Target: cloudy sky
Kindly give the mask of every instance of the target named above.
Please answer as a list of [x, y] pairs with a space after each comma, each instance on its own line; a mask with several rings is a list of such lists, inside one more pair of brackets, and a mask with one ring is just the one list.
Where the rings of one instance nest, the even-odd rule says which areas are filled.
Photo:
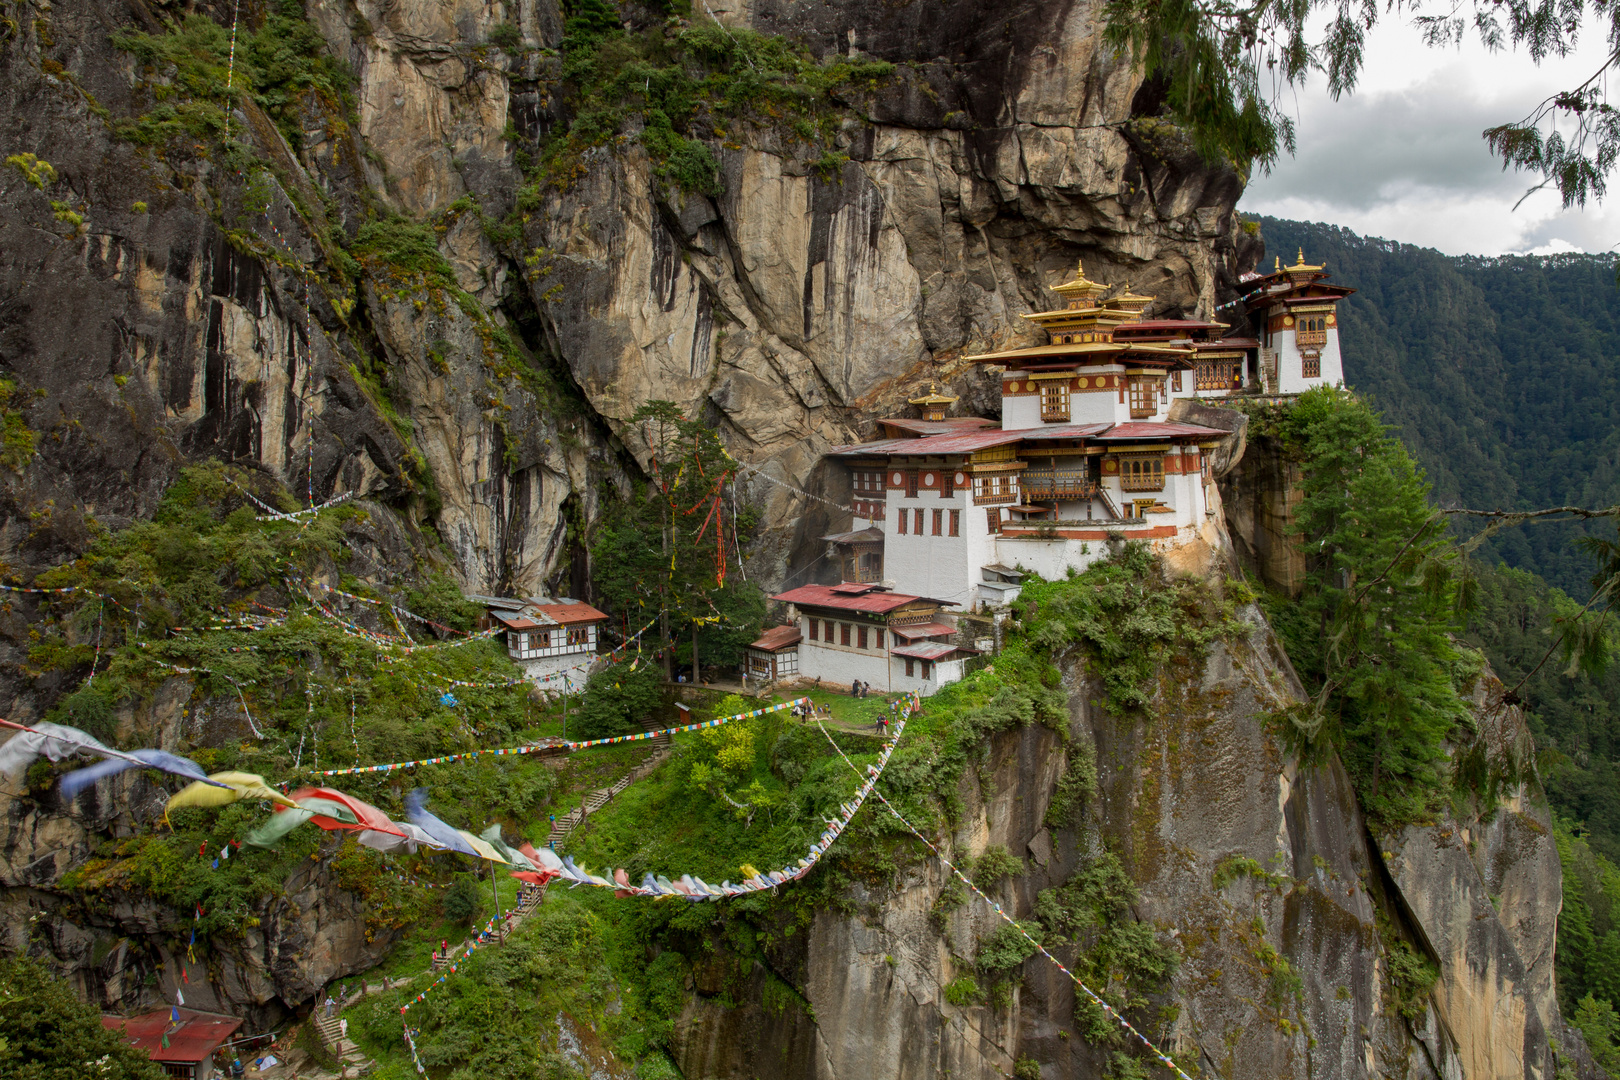
[[1480, 133], [1487, 127], [1522, 117], [1552, 91], [1580, 83], [1601, 65], [1605, 51], [1602, 31], [1584, 34], [1576, 54], [1538, 67], [1522, 52], [1489, 53], [1472, 38], [1462, 47], [1425, 48], [1416, 31], [1398, 17], [1386, 17], [1369, 37], [1367, 67], [1356, 93], [1335, 103], [1325, 91], [1325, 76], [1281, 100], [1297, 120], [1298, 153], [1282, 157], [1270, 175], [1256, 175], [1239, 207], [1246, 212], [1338, 224], [1363, 234], [1436, 248], [1450, 254], [1497, 254], [1505, 252], [1606, 251], [1620, 244], [1620, 177], [1615, 177], [1609, 202], [1564, 212], [1555, 191], [1540, 192], [1512, 208], [1538, 177], [1503, 169], [1487, 150]]

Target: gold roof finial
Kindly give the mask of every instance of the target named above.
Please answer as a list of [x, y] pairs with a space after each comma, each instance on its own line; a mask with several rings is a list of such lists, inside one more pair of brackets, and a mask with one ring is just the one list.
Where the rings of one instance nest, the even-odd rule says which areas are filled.
[[940, 393], [936, 382], [931, 381], [928, 394], [913, 399], [909, 399], [908, 403], [921, 406], [934, 405], [948, 405], [958, 400], [956, 396]]
[[1304, 262], [1303, 250], [1302, 247], [1298, 249], [1297, 258], [1297, 262], [1293, 265], [1285, 269], [1291, 272], [1314, 272], [1323, 270], [1326, 265], [1309, 265]]
[[1274, 272], [1281, 272], [1280, 256], [1274, 256]]
[[1053, 290], [1069, 301], [1071, 308], [1094, 306], [1094, 301], [1109, 289], [1107, 285], [1086, 279], [1083, 267], [1083, 260], [1077, 260], [1075, 278], [1052, 288]]

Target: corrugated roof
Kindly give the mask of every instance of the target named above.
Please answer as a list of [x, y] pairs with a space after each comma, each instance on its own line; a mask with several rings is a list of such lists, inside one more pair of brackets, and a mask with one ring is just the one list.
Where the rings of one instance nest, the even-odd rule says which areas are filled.
[[968, 361], [1001, 363], [1006, 360], [1030, 359], [1045, 356], [1083, 358], [1090, 355], [1109, 353], [1125, 353], [1159, 355], [1170, 357], [1184, 355], [1186, 350], [1180, 347], [1132, 342], [1086, 342], [1088, 343], [1053, 344], [1000, 351], [966, 357]]
[[997, 425], [998, 421], [982, 417], [967, 416], [947, 418], [942, 421], [930, 421], [906, 418], [884, 418], [879, 420], [879, 424], [922, 435], [932, 435]]
[[940, 636], [956, 633], [956, 627], [938, 622], [932, 622], [927, 624], [890, 627], [892, 632], [898, 637], [914, 640]]
[[1188, 329], [1225, 329], [1228, 324], [1195, 320], [1164, 320], [1147, 320], [1122, 324], [1114, 330], [1116, 340], [1121, 333], [1129, 333], [1143, 330]]
[[996, 429], [910, 438], [890, 439], [833, 448], [827, 452], [829, 456], [901, 455], [921, 456], [970, 453], [979, 449], [1015, 442], [1020, 438], [1019, 432], [1005, 432]]
[[899, 656], [932, 661], [940, 659], [958, 650], [958, 646], [944, 643], [925, 642], [920, 644], [898, 647], [891, 650], [892, 654]]
[[608, 615], [583, 602], [576, 602], [571, 604], [536, 605], [533, 610], [561, 624], [566, 625], [603, 621], [609, 619]]
[[497, 597], [478, 594], [467, 594], [465, 598], [470, 601], [490, 607], [506, 610], [518, 610], [527, 605], [530, 601], [522, 598], [511, 598]]
[[519, 631], [525, 631], [557, 626], [558, 622], [548, 619], [536, 620], [525, 615], [509, 614], [498, 611], [491, 611], [491, 617], [509, 629]]
[[1042, 441], [1091, 437], [1108, 429], [1111, 425], [1107, 423], [1085, 424], [1046, 425], [1036, 428], [1024, 429], [1018, 432], [1022, 440], [1033, 441]]
[[858, 594], [842, 593], [835, 588], [823, 585], [806, 585], [772, 597], [772, 599], [802, 606], [820, 607], [879, 614], [884, 614], [919, 600], [944, 606], [954, 606], [954, 602], [884, 591], [866, 591]]
[[801, 640], [801, 631], [794, 625], [784, 625], [771, 628], [763, 632], [760, 638], [749, 645], [750, 648], [773, 652], [792, 646], [796, 646]]
[[[229, 1040], [242, 1023], [241, 1019], [178, 1007], [173, 1011], [179, 1016], [179, 1023], [171, 1022], [171, 1010], [165, 1009], [127, 1018], [103, 1015], [101, 1019], [103, 1027], [112, 1031], [122, 1030], [129, 1043], [147, 1052], [152, 1061], [197, 1063], [206, 1060], [220, 1045]], [[170, 1044], [166, 1048], [162, 1044], [166, 1033]]]
[[1193, 348], [1198, 351], [1221, 349], [1248, 349], [1260, 347], [1258, 339], [1250, 337], [1234, 337], [1193, 343]]
[[870, 543], [875, 542], [881, 543], [884, 539], [884, 532], [873, 525], [866, 528], [850, 532], [827, 535], [820, 538], [825, 541], [840, 544]]
[[1103, 433], [1092, 437], [1100, 441], [1109, 441], [1135, 439], [1163, 439], [1192, 437], [1221, 438], [1231, 434], [1221, 430], [1188, 424], [1153, 422], [1133, 422], [1115, 425]]

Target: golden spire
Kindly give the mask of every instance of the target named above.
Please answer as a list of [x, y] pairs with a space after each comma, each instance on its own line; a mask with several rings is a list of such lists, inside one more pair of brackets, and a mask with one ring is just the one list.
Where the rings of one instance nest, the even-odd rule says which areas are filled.
[[1053, 290], [1069, 301], [1069, 308], [1076, 309], [1095, 306], [1095, 300], [1108, 290], [1108, 285], [1086, 279], [1082, 260], [1077, 262], [1075, 279], [1053, 287]]
[[1324, 265], [1307, 265], [1304, 261], [1303, 251], [1302, 247], [1298, 249], [1297, 258], [1297, 262], [1293, 265], [1285, 269], [1290, 272], [1314, 272], [1324, 270]]
[[909, 400], [908, 404], [917, 405], [923, 410], [923, 420], [937, 422], [945, 420], [945, 410], [959, 399], [955, 396], [941, 393], [935, 382], [931, 381], [929, 393]]

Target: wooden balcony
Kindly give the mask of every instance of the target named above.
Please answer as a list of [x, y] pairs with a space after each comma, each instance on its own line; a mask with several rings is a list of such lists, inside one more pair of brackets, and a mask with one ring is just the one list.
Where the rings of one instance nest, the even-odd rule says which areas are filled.
[[982, 492], [975, 492], [973, 501], [976, 506], [1007, 504], [1017, 503], [1019, 496], [1017, 490], [1006, 490], [998, 491], [987, 489]]
[[1062, 423], [1069, 423], [1071, 414], [1067, 400], [1060, 406], [1048, 406], [1043, 403], [1041, 411], [1041, 418], [1043, 422]]
[[1098, 491], [1098, 483], [1081, 472], [1059, 470], [1030, 470], [1021, 475], [1022, 494], [1027, 498], [1073, 500], [1094, 498]]

